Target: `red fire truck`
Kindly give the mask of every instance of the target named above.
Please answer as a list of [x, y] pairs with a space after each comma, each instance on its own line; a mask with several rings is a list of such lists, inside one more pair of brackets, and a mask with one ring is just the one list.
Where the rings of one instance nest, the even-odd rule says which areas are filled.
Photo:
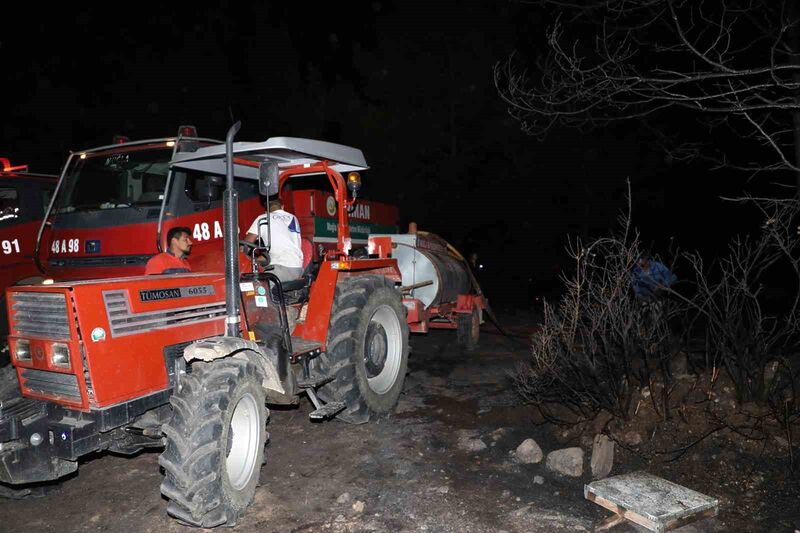
[[[111, 145], [71, 153], [64, 167], [45, 223], [40, 230], [36, 259], [48, 276], [58, 280], [94, 279], [142, 274], [148, 259], [165, 248], [166, 235], [171, 227], [190, 227], [194, 244], [190, 260], [194, 272], [221, 271], [223, 266], [222, 245], [223, 238], [222, 179], [218, 176], [187, 170], [170, 169], [169, 161], [177, 154], [220, 143], [212, 139], [199, 138], [192, 126], [181, 126], [178, 136], [132, 142], [120, 137]], [[336, 204], [331, 193], [318, 190], [292, 190], [287, 188], [280, 191], [284, 204], [299, 217], [303, 238], [318, 245], [306, 247], [314, 260], [320, 258], [320, 248], [329, 249], [336, 241]], [[369, 231], [395, 232], [397, 227], [396, 207], [364, 201], [350, 216], [358, 221], [353, 236], [354, 245], [365, 244]], [[239, 230], [242, 237], [256, 217], [264, 212], [256, 184], [251, 180], [237, 179], [235, 185], [239, 199]], [[50, 229], [51, 239], [41, 239], [46, 228]]]
[[[7, 332], [5, 297], [5, 289], [10, 286], [41, 281], [41, 274], [33, 263], [36, 234], [56, 184], [56, 176], [50, 175], [30, 173], [26, 165], [12, 166], [8, 159], [0, 158], [0, 222], [0, 287], [2, 291], [2, 304], [0, 314], [0, 334], [4, 345]], [[0, 366], [8, 361], [0, 357]]]

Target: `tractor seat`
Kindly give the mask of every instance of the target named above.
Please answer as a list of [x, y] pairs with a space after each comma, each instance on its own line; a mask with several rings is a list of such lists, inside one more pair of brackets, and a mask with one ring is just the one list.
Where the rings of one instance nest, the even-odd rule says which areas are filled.
[[[320, 263], [311, 261], [306, 267], [300, 278], [281, 283], [286, 302], [288, 304], [305, 302], [308, 298], [309, 288], [316, 277], [320, 267]], [[273, 293], [273, 298], [279, 302], [279, 296], [276, 285], [272, 287]]]
[[284, 292], [286, 292], [303, 289], [309, 284], [310, 280], [308, 276], [304, 276], [297, 279], [284, 282], [280, 283]]

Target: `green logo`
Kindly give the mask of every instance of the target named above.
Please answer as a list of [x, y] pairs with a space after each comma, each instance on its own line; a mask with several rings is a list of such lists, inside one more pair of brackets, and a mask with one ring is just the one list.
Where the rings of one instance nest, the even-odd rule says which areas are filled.
[[91, 332], [91, 338], [93, 342], [98, 342], [106, 339], [106, 333], [104, 329], [100, 327], [95, 327]]

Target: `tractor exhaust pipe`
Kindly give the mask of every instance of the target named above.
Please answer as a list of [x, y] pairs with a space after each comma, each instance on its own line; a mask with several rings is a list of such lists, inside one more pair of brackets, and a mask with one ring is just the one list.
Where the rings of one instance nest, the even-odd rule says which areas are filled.
[[240, 292], [239, 281], [240, 275], [238, 250], [238, 194], [234, 187], [234, 180], [233, 139], [240, 129], [242, 123], [238, 121], [228, 130], [226, 137], [226, 187], [223, 198], [225, 273], [226, 321], [226, 336], [235, 337], [240, 337]]

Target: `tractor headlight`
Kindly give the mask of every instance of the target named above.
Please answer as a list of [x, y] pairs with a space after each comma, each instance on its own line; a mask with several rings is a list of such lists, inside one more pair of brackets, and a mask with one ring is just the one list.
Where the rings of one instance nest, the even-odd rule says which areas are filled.
[[52, 364], [57, 366], [64, 367], [70, 367], [69, 347], [67, 345], [59, 343], [54, 343], [51, 347], [51, 360]]
[[26, 339], [20, 339], [16, 341], [15, 348], [15, 356], [18, 361], [31, 361], [30, 341]]

